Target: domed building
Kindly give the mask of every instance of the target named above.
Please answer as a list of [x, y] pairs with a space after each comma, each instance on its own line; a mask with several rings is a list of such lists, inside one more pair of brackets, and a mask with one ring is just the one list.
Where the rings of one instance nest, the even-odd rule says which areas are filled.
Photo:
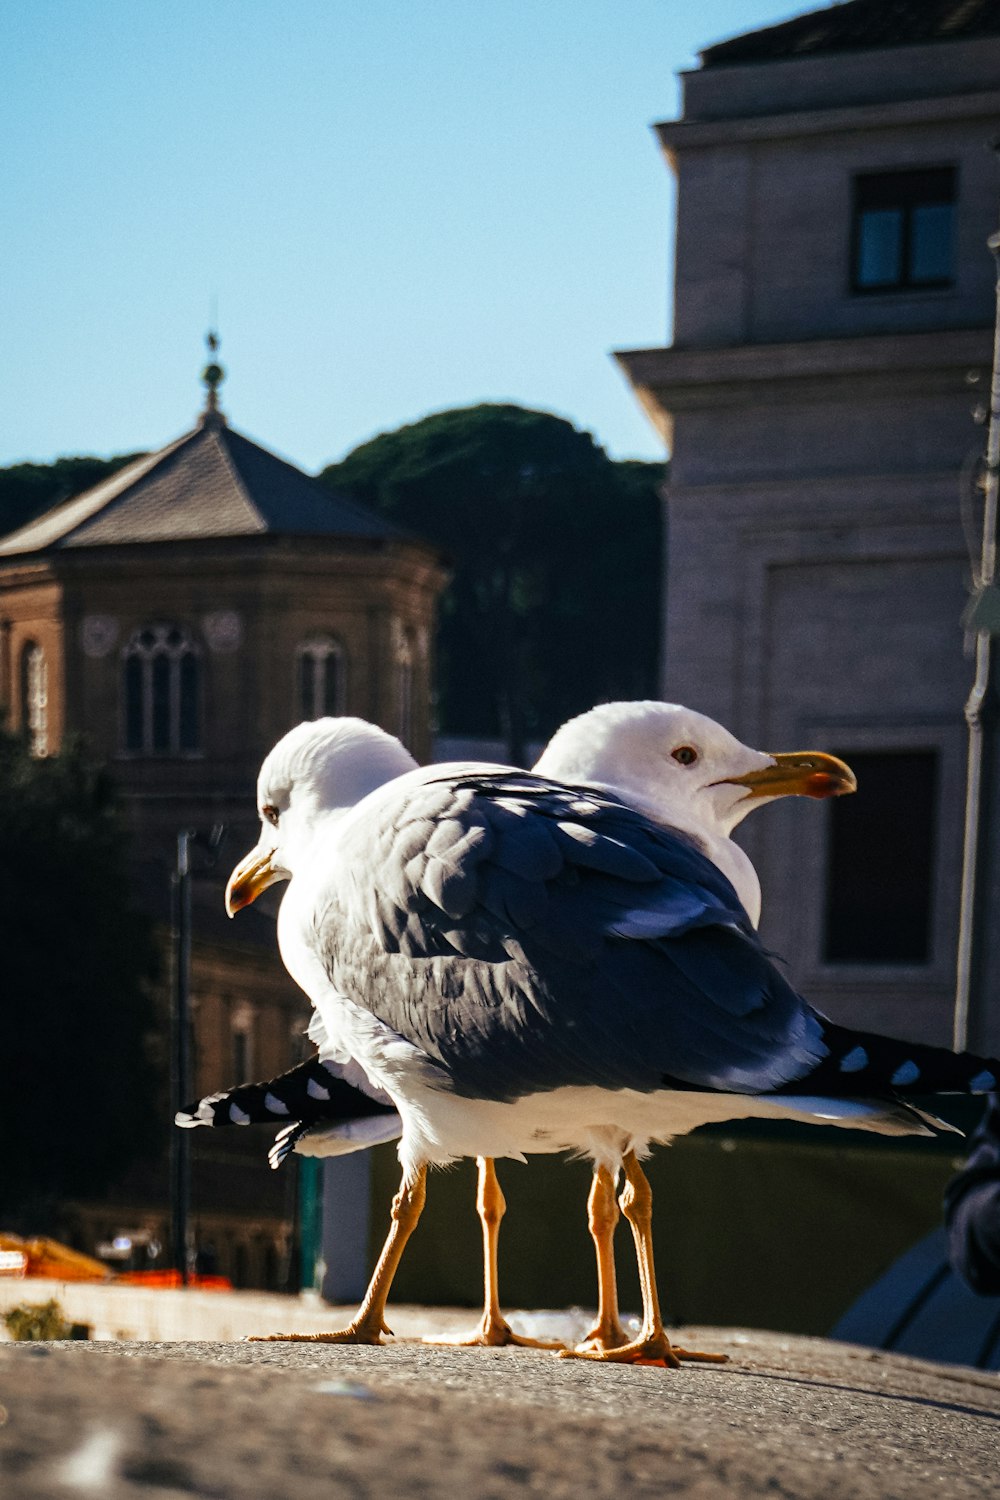
[[345, 496], [336, 494], [230, 427], [218, 404], [219, 365], [206, 368], [207, 404], [193, 430], [0, 540], [0, 708], [40, 755], [56, 750], [66, 734], [83, 733], [94, 752], [112, 764], [145, 838], [171, 838], [181, 824], [246, 821], [262, 756], [292, 724], [329, 713], [356, 713], [400, 736], [420, 760], [430, 752], [430, 652], [435, 606], [445, 575], [437, 552]]
[[[179, 831], [225, 824], [229, 834], [218, 870], [195, 880], [191, 998], [194, 1023], [193, 1095], [284, 1070], [302, 1057], [308, 1005], [282, 968], [266, 900], [229, 925], [221, 905], [225, 873], [256, 839], [255, 782], [262, 757], [291, 725], [328, 714], [355, 713], [398, 735], [420, 760], [430, 755], [431, 654], [435, 607], [447, 574], [436, 550], [341, 494], [336, 494], [231, 427], [219, 406], [220, 369], [211, 339], [204, 408], [193, 430], [0, 540], [0, 718], [26, 737], [37, 756], [56, 752], [67, 735], [82, 735], [93, 753], [109, 765], [122, 792], [135, 836], [136, 891], [151, 914], [166, 921]], [[293, 1174], [271, 1174], [266, 1167], [266, 1139], [254, 1132], [193, 1132], [195, 1236], [239, 1285], [282, 1285], [291, 1232]], [[166, 1185], [165, 1181], [130, 1182], [115, 1202], [73, 1205], [81, 1249], [130, 1229], [165, 1241]]]

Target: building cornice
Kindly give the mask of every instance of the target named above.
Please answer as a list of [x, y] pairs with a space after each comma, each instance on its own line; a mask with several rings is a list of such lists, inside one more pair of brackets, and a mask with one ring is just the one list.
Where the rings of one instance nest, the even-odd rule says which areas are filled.
[[146, 561], [157, 568], [174, 560], [199, 567], [250, 561], [272, 569], [278, 559], [294, 560], [296, 565], [313, 561], [317, 567], [328, 568], [332, 559], [349, 564], [361, 562], [416, 564], [446, 572], [446, 566], [440, 552], [431, 544], [406, 536], [375, 538], [345, 536], [321, 537], [299, 537], [263, 534], [249, 537], [182, 538], [153, 542], [117, 543], [78, 549], [62, 549], [0, 558], [0, 585], [13, 578], [130, 570]]
[[854, 393], [865, 379], [881, 382], [891, 375], [897, 388], [933, 389], [954, 384], [955, 375], [989, 370], [992, 345], [990, 328], [955, 330], [707, 348], [668, 347], [616, 352], [615, 356], [653, 420], [663, 430], [663, 418], [670, 412], [714, 405], [721, 399], [768, 402], [785, 401], [797, 394], [805, 400], [832, 394], [831, 387], [840, 380]]
[[667, 158], [672, 162], [680, 151], [724, 145], [728, 146], [799, 137], [938, 124], [984, 118], [995, 122], [1000, 114], [1000, 90], [991, 90], [957, 95], [794, 111], [757, 116], [725, 117], [711, 120], [685, 119], [658, 123], [653, 127]]

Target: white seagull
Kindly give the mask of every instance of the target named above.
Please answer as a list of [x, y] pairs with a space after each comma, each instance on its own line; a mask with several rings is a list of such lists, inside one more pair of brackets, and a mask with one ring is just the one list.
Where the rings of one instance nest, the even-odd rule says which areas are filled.
[[[649, 701], [603, 704], [573, 719], [557, 732], [534, 769], [560, 781], [603, 787], [667, 825], [689, 832], [730, 879], [755, 926], [759, 918], [760, 890], [755, 870], [746, 855], [728, 837], [732, 829], [753, 807], [787, 794], [825, 796], [854, 789], [853, 777], [843, 763], [819, 751], [772, 757], [751, 751], [712, 719], [674, 704]], [[324, 1053], [325, 1036], [318, 1016], [313, 1030], [321, 1052], [278, 1078], [209, 1095], [178, 1113], [177, 1124], [188, 1126], [287, 1120], [268, 1156], [275, 1167], [293, 1150], [315, 1156], [337, 1155], [399, 1137], [403, 1124], [388, 1095], [374, 1086], [353, 1061], [345, 1066]], [[588, 1203], [588, 1220], [596, 1251], [598, 1274], [598, 1319], [583, 1344], [603, 1349], [628, 1342], [618, 1318], [612, 1241], [618, 1220], [614, 1180], [605, 1167], [597, 1166]], [[538, 1342], [515, 1335], [500, 1312], [496, 1265], [499, 1225], [506, 1207], [492, 1159], [480, 1157], [477, 1200], [484, 1236], [485, 1293], [483, 1318], [472, 1336], [452, 1342], [491, 1345]], [[737, 793], [698, 795], [705, 777], [679, 773], [699, 761], [713, 775], [723, 769], [766, 772], [765, 778]], [[416, 769], [416, 763], [396, 740], [389, 747], [384, 740], [373, 775]]]
[[[613, 795], [505, 768], [435, 767], [405, 774], [364, 796], [387, 759], [382, 732], [356, 722], [322, 721], [293, 730], [267, 757], [259, 781], [262, 839], [230, 879], [229, 906], [234, 911], [276, 880], [292, 880], [279, 915], [279, 941], [286, 966], [313, 1000], [326, 1036], [325, 1052], [347, 1067], [353, 1061], [397, 1105], [402, 1121], [403, 1184], [393, 1206], [393, 1225], [365, 1302], [350, 1328], [324, 1339], [378, 1342], [391, 1275], [422, 1207], [426, 1168], [467, 1154], [481, 1157], [585, 1149], [611, 1178], [625, 1170], [623, 1210], [633, 1226], [642, 1277], [645, 1319], [639, 1338], [621, 1348], [588, 1351], [594, 1358], [676, 1360], [660, 1321], [652, 1262], [649, 1190], [638, 1160], [653, 1142], [708, 1121], [766, 1114], [898, 1129], [899, 1106], [870, 1097], [909, 1087], [989, 1089], [994, 1064], [835, 1028], [809, 1008], [764, 956], [734, 886], [703, 850], [737, 823], [743, 803], [799, 789], [821, 796], [848, 789], [846, 768], [817, 756], [778, 758], [747, 749], [699, 715], [688, 715], [691, 732], [663, 744], [624, 792], [633, 803], [655, 804], [655, 777], [680, 776], [677, 821], [698, 802], [709, 811], [684, 832], [663, 828]], [[731, 871], [752, 906], [754, 885], [739, 857]], [[723, 740], [703, 743], [699, 732], [710, 726]]]

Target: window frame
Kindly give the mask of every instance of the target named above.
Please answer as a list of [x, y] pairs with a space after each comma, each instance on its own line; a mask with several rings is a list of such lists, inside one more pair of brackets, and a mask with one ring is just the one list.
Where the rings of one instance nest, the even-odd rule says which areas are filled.
[[941, 817], [940, 809], [942, 774], [940, 749], [932, 745], [897, 747], [835, 746], [833, 751], [858, 770], [859, 786], [864, 787], [865, 767], [855, 763], [866, 757], [881, 757], [885, 760], [922, 759], [929, 778], [931, 797], [925, 829], [928, 846], [926, 850], [926, 886], [922, 892], [922, 899], [926, 899], [925, 956], [885, 957], [834, 955], [831, 950], [838, 935], [842, 941], [844, 933], [835, 933], [835, 910], [831, 892], [835, 868], [835, 836], [837, 819], [842, 813], [840, 798], [827, 804], [824, 823], [824, 875], [819, 923], [820, 961], [825, 968], [843, 971], [869, 970], [873, 968], [900, 970], [928, 970], [933, 964], [936, 921], [937, 872], [940, 856], [938, 840]]
[[[795, 860], [795, 880], [790, 887], [783, 882], [773, 892], [773, 900], [792, 903], [796, 914], [796, 969], [805, 993], [827, 998], [872, 990], [878, 992], [899, 987], [928, 997], [953, 988], [959, 896], [955, 872], [961, 868], [961, 822], [953, 813], [964, 804], [966, 745], [962, 723], [932, 713], [924, 719], [899, 718], [879, 723], [840, 718], [818, 720], [809, 715], [788, 728], [790, 740], [833, 752], [838, 747], [849, 747], [852, 752], [930, 750], [938, 752], [938, 792], [934, 835], [935, 863], [933, 873], [931, 937], [927, 964], [831, 963], [823, 958], [826, 882], [829, 869], [829, 821], [821, 816], [802, 819], [802, 841]], [[775, 835], [771, 826], [750, 830], [753, 836], [769, 840]], [[798, 894], [803, 886], [817, 894], [800, 908]], [[765, 895], [764, 928], [768, 926], [768, 899]], [[780, 803], [770, 822], [780, 819]]]
[[[300, 720], [312, 721], [322, 717], [343, 715], [347, 710], [347, 680], [348, 658], [343, 642], [331, 632], [317, 632], [302, 640], [296, 648], [294, 690], [296, 711]], [[332, 659], [336, 664], [336, 676], [335, 707], [326, 706], [328, 683], [324, 684], [324, 705], [321, 712], [316, 712], [318, 693], [318, 670], [321, 664], [327, 673]], [[303, 668], [307, 659], [311, 661], [313, 668], [312, 695], [312, 711], [307, 711], [303, 691]]]
[[[257, 1012], [252, 1004], [241, 1001], [231, 1007], [229, 1017], [229, 1046], [230, 1062], [239, 1085], [252, 1081], [257, 1070]], [[243, 1053], [243, 1062], [241, 1063], [238, 1054], [241, 1049]], [[239, 1077], [240, 1072], [245, 1073], [246, 1077]], [[241, 1048], [237, 1046], [237, 1038], [241, 1044]]]
[[48, 660], [43, 646], [32, 637], [23, 643], [20, 651], [18, 671], [22, 734], [32, 757], [41, 759], [48, 755], [49, 747], [48, 688]]
[[[127, 758], [137, 760], [196, 759], [204, 755], [204, 653], [192, 629], [176, 622], [159, 620], [136, 627], [120, 652], [120, 753]], [[159, 701], [165, 712], [166, 744], [157, 744], [158, 684], [161, 663], [166, 663], [166, 696]], [[192, 743], [185, 743], [185, 707], [191, 707], [193, 715]], [[139, 726], [138, 744], [132, 742], [133, 704], [137, 701]], [[185, 685], [185, 672], [194, 672], [189, 689]], [[132, 677], [138, 670], [138, 687], [133, 690]], [[142, 639], [149, 635], [154, 637], [150, 644]], [[179, 636], [176, 642], [169, 641], [170, 634]]]
[[[853, 296], [872, 297], [953, 290], [957, 281], [956, 246], [956, 224], [959, 195], [959, 167], [954, 163], [911, 166], [853, 173], [851, 183], [849, 290]], [[862, 227], [864, 213], [879, 209], [898, 209], [902, 216], [899, 277], [895, 280], [876, 283], [864, 282], [860, 279]], [[913, 215], [916, 208], [948, 205], [952, 211], [950, 230], [951, 267], [947, 277], [915, 278], [912, 273], [913, 247]], [[917, 179], [935, 178], [946, 184], [948, 196], [937, 196], [932, 190], [921, 193]]]

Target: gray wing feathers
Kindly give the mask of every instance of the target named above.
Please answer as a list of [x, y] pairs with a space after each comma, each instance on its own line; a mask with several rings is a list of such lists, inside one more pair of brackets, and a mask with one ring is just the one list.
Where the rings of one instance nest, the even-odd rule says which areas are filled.
[[[441, 1070], [445, 1086], [486, 1097], [508, 1097], [574, 1082], [653, 1090], [668, 1077], [696, 1086], [766, 1089], [780, 1085], [822, 1055], [811, 1012], [766, 959], [730, 884], [687, 838], [659, 828], [613, 800], [524, 776], [478, 783], [441, 779], [382, 802], [377, 827], [358, 819], [341, 849], [357, 880], [338, 887], [319, 938], [323, 960], [336, 987], [364, 1005], [395, 1032], [418, 1045]], [[706, 936], [706, 927], [728, 933], [729, 941]]]
[[561, 821], [555, 825], [555, 836], [564, 852], [568, 854], [573, 864], [629, 881], [648, 882], [660, 880], [662, 874], [653, 863], [637, 851], [615, 838], [602, 833], [594, 828]]

